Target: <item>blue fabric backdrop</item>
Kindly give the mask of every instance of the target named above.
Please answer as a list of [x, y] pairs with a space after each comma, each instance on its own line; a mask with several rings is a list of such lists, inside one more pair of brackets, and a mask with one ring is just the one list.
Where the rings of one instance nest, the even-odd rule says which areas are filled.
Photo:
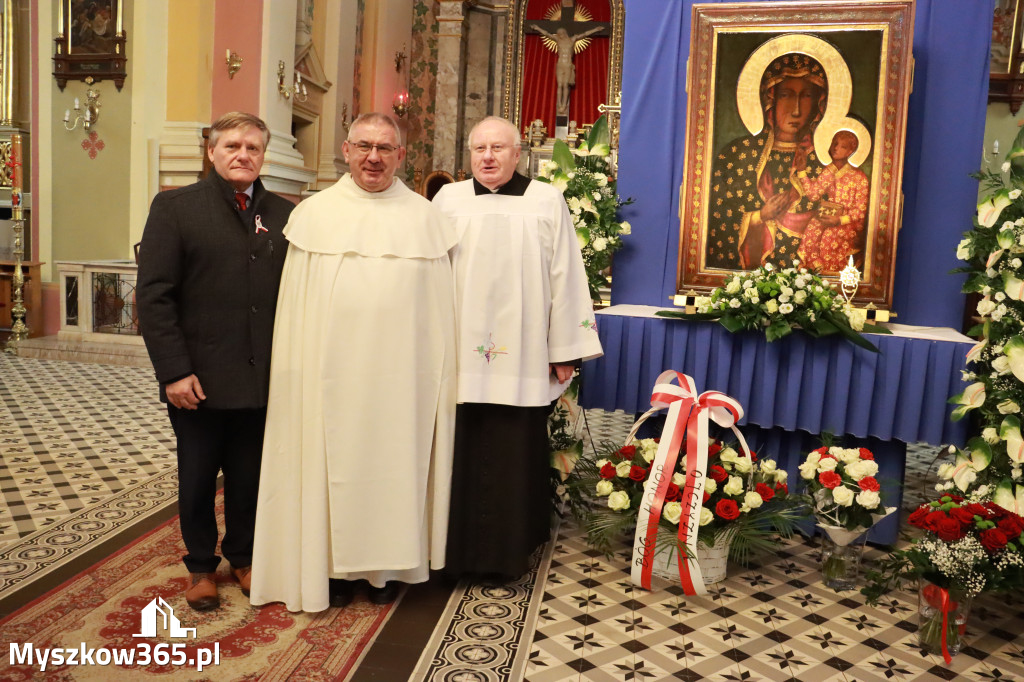
[[[915, 58], [914, 90], [910, 98], [903, 183], [905, 198], [903, 225], [898, 237], [893, 307], [900, 323], [960, 328], [963, 313], [962, 276], [947, 274], [959, 264], [954, 254], [962, 233], [970, 228], [979, 184], [967, 175], [980, 166], [986, 110], [992, 15], [990, 3], [959, 0], [917, 0], [913, 50]], [[665, 306], [675, 291], [679, 230], [678, 197], [683, 171], [687, 98], [685, 89], [692, 0], [664, 2], [625, 0], [626, 14], [618, 193], [638, 200], [622, 212], [632, 225], [632, 234], [615, 258], [613, 302]]]

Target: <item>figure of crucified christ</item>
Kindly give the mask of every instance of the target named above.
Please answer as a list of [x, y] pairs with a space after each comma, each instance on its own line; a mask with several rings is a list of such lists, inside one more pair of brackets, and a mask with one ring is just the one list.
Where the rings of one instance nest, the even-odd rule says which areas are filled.
[[555, 34], [549, 33], [535, 24], [530, 27], [556, 43], [558, 56], [555, 73], [557, 89], [557, 115], [568, 115], [569, 97], [570, 88], [575, 85], [575, 68], [573, 63], [574, 47], [578, 41], [601, 30], [600, 26], [581, 33], [570, 36], [565, 28], [558, 28]]

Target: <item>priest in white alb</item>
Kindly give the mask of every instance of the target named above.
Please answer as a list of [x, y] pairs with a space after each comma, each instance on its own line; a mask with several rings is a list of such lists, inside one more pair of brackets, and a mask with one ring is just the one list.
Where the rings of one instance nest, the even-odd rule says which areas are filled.
[[252, 574], [251, 601], [255, 605], [282, 601], [290, 611], [317, 611], [351, 602], [356, 581], [368, 581], [370, 602], [393, 602], [402, 583], [426, 582], [429, 569], [443, 567], [447, 521], [456, 386], [455, 317], [452, 271], [448, 253], [455, 243], [454, 229], [430, 203], [393, 177], [405, 153], [395, 121], [379, 113], [357, 117], [342, 148], [351, 171], [333, 186], [299, 203], [284, 230], [289, 244], [278, 300]]
[[578, 362], [602, 355], [581, 253], [569, 211], [561, 193], [549, 184], [533, 181], [515, 172], [521, 151], [518, 130], [508, 120], [488, 116], [469, 133], [473, 179], [444, 186], [433, 201], [454, 222], [460, 240], [453, 252], [459, 325], [458, 401], [446, 572], [506, 581], [526, 573], [531, 553], [549, 538], [552, 511], [547, 420], [552, 404], [564, 390]]

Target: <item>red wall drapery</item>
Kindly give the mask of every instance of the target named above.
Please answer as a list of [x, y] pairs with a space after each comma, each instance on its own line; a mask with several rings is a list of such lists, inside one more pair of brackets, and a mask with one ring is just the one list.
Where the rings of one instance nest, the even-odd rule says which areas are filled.
[[[558, 54], [543, 45], [543, 36], [528, 33], [524, 38], [522, 92], [520, 129], [525, 132], [533, 120], [541, 118], [550, 134], [554, 133], [556, 100], [555, 66]], [[575, 54], [576, 85], [570, 92], [570, 120], [575, 120], [578, 125], [593, 123], [600, 114], [596, 106], [607, 102], [608, 72], [610, 36], [591, 36], [589, 46], [581, 53]], [[588, 10], [595, 21], [611, 22], [610, 0], [576, 0], [577, 6]], [[543, 20], [552, 4], [560, 9], [559, 0], [530, 0], [525, 14], [524, 29], [533, 21]]]

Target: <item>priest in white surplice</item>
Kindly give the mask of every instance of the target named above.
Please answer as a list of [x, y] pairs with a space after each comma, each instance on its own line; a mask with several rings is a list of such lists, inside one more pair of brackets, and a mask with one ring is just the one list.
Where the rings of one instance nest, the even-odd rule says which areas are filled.
[[430, 568], [443, 567], [455, 408], [455, 315], [452, 271], [448, 252], [455, 242], [455, 231], [439, 211], [392, 176], [405, 155], [397, 125], [385, 115], [367, 114], [355, 120], [342, 150], [352, 170], [336, 184], [298, 204], [285, 230], [289, 248], [282, 277], [275, 327], [267, 423], [256, 524], [251, 601], [255, 605], [282, 601], [290, 611], [317, 611], [351, 602], [354, 581], [367, 579], [372, 603], [393, 602], [401, 583], [425, 582]]
[[578, 362], [601, 355], [583, 262], [571, 218], [562, 194], [549, 184], [533, 181], [515, 172], [519, 157], [519, 135], [515, 126], [503, 118], [487, 117], [469, 133], [473, 180], [446, 185], [433, 201], [454, 222], [460, 240], [453, 252], [459, 322], [458, 402], [446, 572], [502, 580], [520, 576], [527, 570], [530, 554], [549, 537], [551, 517], [550, 460], [546, 424], [551, 404], [562, 393]]

